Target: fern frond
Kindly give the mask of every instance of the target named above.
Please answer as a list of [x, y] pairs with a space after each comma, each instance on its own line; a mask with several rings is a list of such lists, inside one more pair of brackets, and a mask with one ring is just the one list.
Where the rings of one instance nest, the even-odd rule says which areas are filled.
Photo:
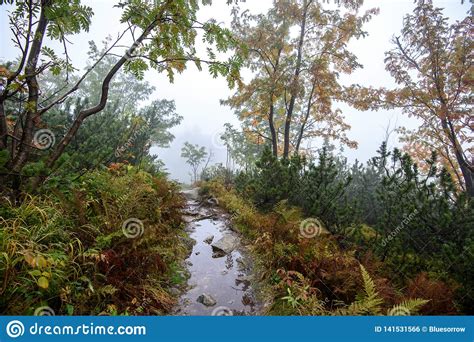
[[281, 219], [286, 223], [297, 221], [300, 219], [301, 214], [300, 210], [295, 207], [292, 207], [288, 205], [288, 200], [280, 200], [274, 207], [274, 211], [279, 214]]
[[360, 267], [363, 280], [364, 284], [364, 290], [366, 294], [366, 298], [364, 298], [363, 302], [367, 310], [370, 314], [377, 315], [381, 314], [381, 306], [383, 303], [383, 301], [376, 289], [376, 285], [369, 274], [361, 263]]
[[369, 274], [366, 270], [363, 265], [360, 265], [361, 272], [363, 280], [364, 292], [364, 296], [360, 299], [355, 301], [348, 306], [334, 310], [331, 314], [338, 315], [381, 315], [381, 308], [383, 301], [376, 290], [376, 287], [374, 282]]
[[394, 316], [406, 316], [414, 314], [416, 314], [422, 306], [429, 302], [429, 300], [427, 300], [419, 298], [414, 298], [416, 299], [412, 299], [406, 300], [398, 304], [393, 306], [392, 308], [388, 310], [387, 315]]
[[360, 263], [360, 267], [364, 285], [364, 290], [368, 298], [373, 298], [378, 297], [378, 291], [377, 293], [375, 284], [369, 274], [366, 270], [364, 266]]
[[332, 314], [336, 316], [348, 316], [348, 315], [352, 316], [367, 315], [367, 308], [366, 308], [364, 303], [359, 301], [357, 301], [352, 303], [348, 306], [343, 308], [339, 308], [333, 311]]
[[[378, 315], [382, 314], [383, 299], [379, 295], [376, 289], [376, 286], [372, 278], [363, 265], [360, 265], [361, 273], [363, 281], [364, 292], [363, 297], [353, 302], [347, 306], [345, 305], [334, 310], [328, 311], [331, 315], [341, 316], [346, 315]], [[394, 306], [387, 311], [387, 315], [397, 316], [404, 315], [409, 315], [417, 313], [419, 309], [429, 301], [423, 299], [418, 298], [406, 300]]]

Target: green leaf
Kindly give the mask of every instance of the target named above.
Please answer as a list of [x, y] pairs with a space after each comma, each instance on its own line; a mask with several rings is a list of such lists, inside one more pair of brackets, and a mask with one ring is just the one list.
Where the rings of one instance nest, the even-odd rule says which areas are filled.
[[72, 316], [74, 313], [74, 306], [70, 304], [66, 304], [66, 311], [68, 315]]
[[34, 270], [28, 272], [28, 273], [33, 276], [36, 277], [38, 277], [42, 275], [42, 272], [40, 270], [36, 269]]
[[47, 278], [42, 276], [43, 277], [40, 277], [37, 281], [37, 283], [40, 288], [47, 289], [49, 286], [49, 282]]

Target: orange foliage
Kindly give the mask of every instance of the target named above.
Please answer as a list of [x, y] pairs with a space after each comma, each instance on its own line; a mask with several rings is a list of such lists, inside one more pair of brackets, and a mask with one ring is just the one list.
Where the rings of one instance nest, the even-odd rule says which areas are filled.
[[422, 272], [409, 282], [407, 290], [407, 296], [413, 298], [420, 298], [429, 299], [430, 301], [420, 309], [420, 313], [426, 315], [435, 315], [441, 313], [444, 315], [451, 315], [459, 313], [454, 304], [454, 293], [456, 288], [447, 284], [440, 280], [430, 279], [427, 273]]

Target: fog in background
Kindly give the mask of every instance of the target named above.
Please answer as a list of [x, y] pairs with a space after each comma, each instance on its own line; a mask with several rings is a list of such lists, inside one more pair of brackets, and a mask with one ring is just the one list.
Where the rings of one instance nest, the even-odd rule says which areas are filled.
[[[171, 178], [183, 181], [190, 181], [189, 168], [180, 156], [182, 144], [186, 141], [212, 149], [214, 156], [211, 163], [225, 162], [226, 156], [225, 150], [218, 143], [218, 135], [224, 131], [223, 125], [228, 122], [238, 128], [239, 122], [231, 109], [220, 105], [219, 101], [230, 96], [234, 91], [228, 89], [226, 81], [222, 78], [213, 79], [205, 70], [199, 72], [191, 62], [183, 74], [176, 75], [174, 84], [170, 84], [166, 76], [153, 71], [146, 72], [145, 79], [157, 88], [152, 98], [175, 100], [177, 112], [184, 117], [181, 125], [171, 130], [176, 138], [168, 149], [153, 148], [152, 153], [157, 154], [165, 163]], [[351, 50], [359, 57], [359, 62], [365, 67], [343, 78], [344, 84], [357, 83], [365, 85], [393, 87], [394, 83], [384, 66], [384, 52], [391, 48], [390, 38], [400, 32], [403, 16], [412, 11], [415, 5], [413, 0], [366, 0], [363, 10], [374, 7], [380, 8], [380, 13], [364, 26], [369, 35], [364, 39], [356, 40], [349, 44]], [[360, 144], [357, 150], [345, 149], [344, 154], [351, 163], [356, 159], [364, 162], [374, 155], [381, 142], [385, 139], [387, 130], [392, 130], [398, 125], [413, 126], [417, 123], [401, 115], [400, 111], [361, 112], [344, 105], [340, 105], [348, 123], [352, 126], [348, 136]], [[109, 35], [115, 37], [122, 27], [119, 23], [121, 10], [113, 7], [118, 1], [112, 0], [87, 0], [82, 2], [93, 8], [94, 14], [89, 32], [79, 34], [70, 39], [74, 44], [69, 47], [69, 53], [76, 68], [83, 69], [87, 60], [88, 41], [93, 40], [100, 46], [102, 41]], [[200, 21], [213, 18], [227, 26], [231, 23], [231, 7], [226, 4], [226, 0], [214, 0], [212, 6], [204, 6], [200, 11], [198, 17]], [[462, 19], [471, 5], [468, 0], [461, 6], [461, 0], [435, 0], [434, 4], [445, 9], [444, 14], [452, 21]], [[238, 6], [243, 10], [248, 9], [254, 14], [265, 12], [272, 4], [272, 0], [248, 0]], [[14, 59], [17, 55], [12, 43], [4, 38], [7, 34], [2, 34], [0, 58], [4, 60]], [[13, 6], [4, 5], [0, 7], [0, 30], [5, 33], [9, 31], [7, 12]], [[389, 146], [397, 146], [397, 137], [394, 132], [390, 137]], [[249, 80], [251, 76], [248, 71], [243, 71], [245, 80]], [[320, 142], [315, 140], [310, 146], [317, 147]], [[62, 53], [61, 46], [57, 46], [58, 55]]]

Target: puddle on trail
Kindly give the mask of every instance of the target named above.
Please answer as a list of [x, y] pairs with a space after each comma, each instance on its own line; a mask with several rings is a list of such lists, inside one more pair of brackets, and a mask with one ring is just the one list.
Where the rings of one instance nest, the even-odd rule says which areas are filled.
[[[213, 243], [217, 242], [223, 235], [230, 234], [237, 235], [228, 228], [226, 221], [220, 212], [215, 212], [216, 214], [213, 218], [205, 219], [188, 224], [189, 236], [196, 241], [191, 254], [186, 261], [190, 277], [188, 281], [188, 289], [181, 297], [176, 311], [176, 315], [229, 315], [229, 311], [233, 315], [254, 315], [256, 310], [255, 300], [248, 278], [248, 263], [238, 248], [224, 257], [212, 258], [213, 252], [211, 245], [203, 241], [211, 235], [214, 235]], [[209, 215], [213, 213], [212, 209], [199, 208], [196, 201], [188, 201], [188, 211], [193, 212], [199, 211], [200, 215]], [[205, 293], [213, 297], [217, 303], [212, 306], [207, 306], [197, 301], [198, 297]]]

